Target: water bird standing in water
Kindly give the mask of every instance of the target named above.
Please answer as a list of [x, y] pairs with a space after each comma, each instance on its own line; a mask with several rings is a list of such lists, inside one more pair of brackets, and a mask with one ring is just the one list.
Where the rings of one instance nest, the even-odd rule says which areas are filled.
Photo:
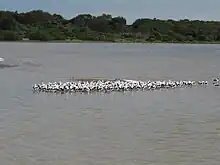
[[216, 86], [220, 86], [220, 81], [219, 83], [220, 79], [218, 78], [214, 78], [213, 81], [213, 85]]

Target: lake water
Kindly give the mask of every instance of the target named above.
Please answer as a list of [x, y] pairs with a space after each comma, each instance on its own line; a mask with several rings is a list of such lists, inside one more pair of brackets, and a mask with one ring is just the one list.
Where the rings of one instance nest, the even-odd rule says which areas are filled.
[[66, 80], [73, 76], [77, 78], [126, 78], [138, 80], [158, 79], [195, 80], [209, 80], [214, 76], [220, 76], [220, 45], [145, 44], [76, 43], [72, 44], [46, 43], [0, 43], [0, 57], [5, 57], [4, 66], [16, 66], [14, 67], [0, 67], [0, 164], [5, 165], [137, 165], [147, 164], [154, 165], [219, 165], [220, 159], [220, 88], [210, 85], [206, 88], [201, 87], [160, 91], [129, 92], [125, 93], [115, 92], [107, 94], [93, 94], [89, 95], [77, 93], [70, 95], [58, 95], [41, 93], [37, 94], [32, 94], [32, 84], [36, 83], [61, 80]]

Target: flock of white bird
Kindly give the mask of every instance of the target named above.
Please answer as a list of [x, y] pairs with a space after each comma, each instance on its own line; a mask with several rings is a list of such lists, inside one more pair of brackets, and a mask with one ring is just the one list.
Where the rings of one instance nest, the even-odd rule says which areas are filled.
[[[52, 82], [46, 83], [42, 82], [38, 84], [34, 84], [33, 87], [33, 91], [36, 92], [51, 92], [55, 93], [60, 92], [64, 93], [65, 92], [102, 92], [121, 91], [125, 91], [144, 90], [148, 90], [165, 89], [180, 88], [196, 86], [204, 86], [208, 85], [208, 81], [196, 81], [184, 80], [176, 81], [172, 80], [164, 81], [140, 81], [123, 79], [107, 80], [86, 80], [81, 79], [83, 80], [75, 80], [64, 82], [58, 81], [60, 82]], [[215, 86], [220, 86], [220, 78], [215, 77], [217, 78], [213, 78], [212, 83]], [[0, 57], [0, 62], [1, 62], [5, 61], [3, 60], [5, 59]]]
[[[44, 83], [42, 82], [38, 84], [34, 84], [32, 89], [36, 92], [54, 92], [52, 93], [60, 92], [64, 93], [71, 92], [102, 92], [123, 91], [145, 90], [167, 89], [180, 88], [181, 88], [197, 86], [206, 86], [208, 85], [208, 81], [196, 81], [184, 80], [176, 81], [172, 80], [164, 81], [141, 81], [122, 79], [117, 79], [113, 80], [75, 80], [64, 82], [58, 81], [60, 82], [54, 82]], [[214, 78], [213, 81], [213, 85], [218, 87], [219, 83], [219, 78]]]
[[[196, 81], [184, 80], [176, 81], [172, 80], [164, 81], [140, 81], [123, 79], [107, 80], [94, 80], [90, 79], [92, 80], [76, 80], [64, 82], [58, 81], [60, 82], [53, 82], [36, 84], [33, 85], [33, 91], [36, 92], [54, 92], [52, 93], [61, 92], [103, 92], [120, 91], [124, 91], [143, 90], [153, 90], [160, 89], [179, 88], [190, 87], [195, 86], [208, 85], [208, 81]], [[220, 86], [220, 78], [215, 77], [217, 78], [213, 78], [212, 83], [215, 86]], [[0, 57], [0, 62], [1, 62], [5, 61], [3, 60], [5, 59]]]

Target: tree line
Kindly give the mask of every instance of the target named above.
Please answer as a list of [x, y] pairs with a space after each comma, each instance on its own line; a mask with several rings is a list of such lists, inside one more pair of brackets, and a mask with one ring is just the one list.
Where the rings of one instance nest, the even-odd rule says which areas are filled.
[[117, 17], [107, 14], [103, 14], [99, 16], [94, 16], [90, 14], [81, 14], [71, 19], [66, 19], [62, 16], [58, 14], [53, 14], [40, 10], [35, 10], [24, 13], [21, 13], [9, 11], [0, 11], [0, 40], [11, 41], [27, 40], [50, 41], [58, 40], [65, 41], [83, 40], [92, 41], [129, 42], [220, 42], [220, 22], [216, 21], [189, 20], [187, 19], [175, 21], [170, 19], [166, 20], [143, 18], [137, 19], [131, 24], [127, 24], [127, 20], [123, 17], [119, 16]]

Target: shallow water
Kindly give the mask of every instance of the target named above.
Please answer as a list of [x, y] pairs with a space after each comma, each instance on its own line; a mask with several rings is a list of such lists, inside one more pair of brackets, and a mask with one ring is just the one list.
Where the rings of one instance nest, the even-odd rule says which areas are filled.
[[135, 164], [170, 165], [174, 164], [183, 165], [217, 165], [220, 161], [220, 88], [209, 86], [205, 88], [192, 88], [161, 91], [129, 92], [122, 93], [118, 92], [106, 94], [86, 94], [58, 95], [41, 93], [37, 94], [32, 93], [32, 84], [42, 81], [52, 81], [69, 79], [70, 77], [79, 78], [101, 78], [105, 79], [120, 78], [143, 80], [153, 79], [202, 80], [209, 80], [214, 76], [219, 76], [220, 66], [220, 50], [219, 45], [194, 45], [160, 44], [102, 44], [98, 43], [62, 44], [36, 43], [0, 43], [0, 57], [5, 57], [4, 65], [19, 65], [15, 67], [8, 67], [0, 68], [0, 158], [1, 164], [8, 165], [68, 165], [72, 164], [83, 165], [131, 165]]

